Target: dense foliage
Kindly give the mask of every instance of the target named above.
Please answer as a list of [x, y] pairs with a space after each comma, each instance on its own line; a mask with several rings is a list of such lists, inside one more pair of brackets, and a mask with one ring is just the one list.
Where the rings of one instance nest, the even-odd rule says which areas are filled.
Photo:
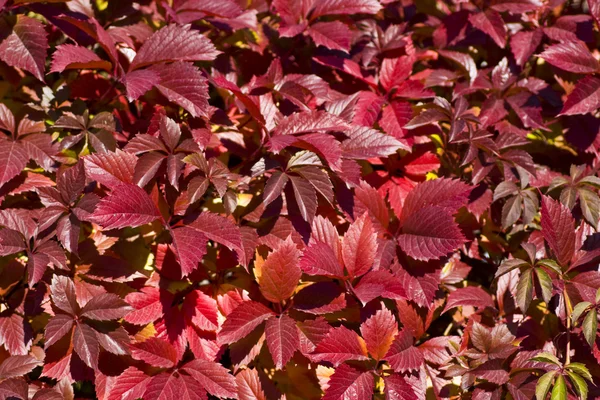
[[600, 396], [600, 341], [597, 334], [600, 303], [599, 165], [600, 135], [600, 0], [581, 0], [139, 0], [0, 0], [0, 399], [188, 400], [218, 398], [249, 400], [301, 399], [354, 400], [586, 398]]

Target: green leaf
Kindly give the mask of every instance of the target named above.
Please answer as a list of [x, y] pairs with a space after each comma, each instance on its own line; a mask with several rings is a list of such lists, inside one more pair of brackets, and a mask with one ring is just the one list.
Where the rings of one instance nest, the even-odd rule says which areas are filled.
[[579, 194], [580, 203], [582, 214], [585, 219], [590, 225], [596, 229], [598, 229], [598, 223], [600, 219], [600, 199], [596, 193], [590, 190], [581, 188], [578, 190]]
[[565, 380], [563, 376], [559, 375], [557, 378], [551, 394], [551, 400], [567, 400], [567, 389]]
[[578, 182], [594, 186], [595, 187], [600, 188], [600, 178], [592, 175], [593, 176], [589, 176], [585, 177]]
[[531, 270], [527, 270], [522, 273], [517, 286], [517, 303], [521, 309], [522, 313], [526, 313], [528, 309], [532, 299], [533, 285], [533, 276]]
[[569, 182], [569, 180], [563, 177], [557, 177], [555, 178], [554, 178], [548, 188], [548, 192], [550, 192], [555, 189], [559, 188], [568, 184]]
[[597, 312], [595, 308], [592, 308], [588, 313], [584, 319], [582, 326], [583, 333], [586, 340], [592, 349], [596, 338], [597, 328], [598, 323], [597, 322]]
[[559, 366], [563, 365], [562, 364], [557, 357], [552, 354], [544, 352], [538, 354], [534, 357], [529, 360], [534, 361], [535, 361], [553, 364]]
[[543, 298], [546, 303], [550, 302], [552, 295], [552, 279], [547, 272], [540, 268], [536, 268], [535, 270], [541, 289]]
[[503, 206], [501, 216], [502, 228], [507, 229], [517, 222], [521, 215], [523, 202], [521, 195], [516, 195], [508, 199]]
[[554, 271], [558, 274], [560, 275], [562, 274], [562, 270], [558, 263], [555, 261], [551, 259], [542, 259], [537, 262], [536, 265], [540, 265], [549, 268]]
[[509, 259], [511, 260], [506, 260], [502, 262], [497, 271], [496, 270], [495, 278], [497, 278], [513, 270], [522, 266], [526, 266], [530, 264], [529, 263], [523, 260], [519, 259]]
[[583, 315], [587, 308], [591, 306], [591, 302], [584, 302], [578, 303], [574, 308], [571, 315], [571, 316], [573, 324], [575, 324], [580, 318]]
[[590, 381], [593, 379], [588, 369], [583, 363], [575, 362], [576, 363], [571, 363], [566, 366], [565, 368], [574, 372], [586, 379]]
[[541, 376], [536, 385], [536, 400], [545, 400], [546, 398], [554, 378], [558, 371], [551, 371]]
[[588, 395], [588, 386], [584, 379], [578, 375], [570, 371], [566, 371], [577, 393], [582, 400], [586, 400]]

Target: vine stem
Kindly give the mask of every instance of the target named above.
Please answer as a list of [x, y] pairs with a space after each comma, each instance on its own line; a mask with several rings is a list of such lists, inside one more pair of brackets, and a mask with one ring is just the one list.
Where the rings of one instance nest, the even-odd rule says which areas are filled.
[[570, 341], [571, 329], [571, 320], [572, 306], [565, 286], [563, 290], [563, 295], [565, 303], [566, 320], [567, 334], [566, 356], [565, 358], [567, 366], [570, 362], [570, 355], [571, 345]]

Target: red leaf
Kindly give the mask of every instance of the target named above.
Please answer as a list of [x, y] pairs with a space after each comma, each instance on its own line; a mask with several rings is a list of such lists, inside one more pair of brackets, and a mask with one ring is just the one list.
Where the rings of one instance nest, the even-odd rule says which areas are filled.
[[339, 15], [362, 14], [376, 14], [381, 8], [381, 6], [377, 0], [324, 0], [326, 1], [317, 2], [312, 14], [312, 19], [316, 19], [320, 16], [327, 15]]
[[541, 221], [542, 233], [546, 241], [557, 258], [558, 263], [562, 266], [568, 266], [575, 253], [575, 245], [576, 241], [575, 228], [575, 222], [570, 210], [561, 203], [552, 199], [547, 196], [542, 197]]
[[25, 375], [32, 371], [36, 367], [42, 363], [36, 358], [29, 355], [18, 355], [16, 356], [11, 356], [3, 360], [0, 364], [0, 379], [6, 379]]
[[127, 97], [130, 102], [137, 99], [142, 96], [147, 92], [160, 83], [161, 78], [157, 71], [150, 69], [144, 69], [142, 70], [137, 70], [126, 73], [122, 78], [122, 80], [126, 87]]
[[394, 341], [389, 351], [384, 357], [396, 372], [407, 372], [419, 369], [423, 363], [423, 355], [417, 348], [413, 346], [413, 334], [406, 329], [402, 329]]
[[325, 393], [323, 400], [345, 400], [349, 399], [358, 400], [369, 400], [373, 398], [374, 382], [374, 376], [370, 371], [362, 372], [343, 363], [334, 373], [329, 382], [329, 386]]
[[402, 56], [398, 58], [386, 58], [382, 61], [380, 76], [380, 82], [385, 90], [389, 92], [390, 90], [404, 82], [411, 75], [414, 61], [414, 58], [410, 56]]
[[310, 112], [295, 113], [281, 120], [274, 131], [274, 135], [297, 135], [310, 133], [334, 131], [344, 131], [348, 129], [348, 124], [338, 117], [323, 111], [316, 111]]
[[116, 188], [107, 196], [101, 200], [90, 219], [107, 230], [128, 227], [136, 227], [150, 223], [162, 217], [154, 203], [146, 192], [138, 186], [124, 184]]
[[28, 399], [28, 385], [26, 381], [21, 378], [13, 378], [2, 382], [0, 382], [0, 398], [7, 399], [15, 399], [13, 398], [22, 399]]
[[208, 99], [208, 86], [205, 79], [200, 70], [190, 63], [182, 62], [177, 62], [170, 64], [160, 64], [150, 67], [150, 71], [155, 72], [159, 77], [159, 83], [154, 86], [170, 101], [175, 103], [187, 110], [193, 117], [208, 117], [209, 110]]
[[361, 302], [365, 304], [380, 296], [384, 298], [393, 299], [407, 298], [407, 294], [403, 286], [401, 281], [386, 270], [375, 270], [368, 273], [361, 279], [359, 283], [354, 289], [354, 293]]
[[267, 400], [265, 395], [256, 369], [245, 369], [236, 375], [236, 382], [238, 390], [238, 400]]
[[230, 220], [220, 215], [208, 212], [202, 212], [200, 216], [187, 226], [200, 232], [210, 239], [229, 248], [237, 253], [239, 258], [240, 263], [246, 265], [245, 255], [242, 243], [241, 234], [238, 226], [236, 225]]
[[112, 67], [111, 63], [102, 59], [92, 51], [85, 47], [68, 44], [65, 44], [58, 46], [53, 54], [53, 59], [50, 72], [58, 72], [60, 73], [68, 69], [102, 69], [110, 72]]
[[173, 24], [164, 27], [147, 39], [137, 53], [130, 66], [132, 70], [148, 65], [163, 62], [186, 61], [212, 61], [220, 52], [216, 50], [211, 41], [204, 36], [197, 30], [193, 30], [191, 25], [187, 25], [181, 26]]
[[115, 382], [110, 391], [106, 400], [135, 400], [142, 397], [151, 378], [143, 373], [143, 372], [134, 367], [128, 367], [123, 373], [116, 377]]
[[343, 239], [342, 248], [342, 255], [346, 269], [351, 277], [357, 277], [366, 273], [372, 266], [374, 262], [377, 249], [377, 238], [370, 219], [365, 212], [361, 217], [351, 224]]
[[204, 234], [195, 229], [194, 229], [185, 226], [172, 229], [171, 232], [173, 243], [173, 250], [181, 266], [181, 271], [183, 276], [187, 276], [195, 270], [206, 253], [206, 247], [208, 240]]
[[162, 368], [170, 368], [175, 365], [177, 358], [177, 354], [175, 349], [172, 345], [165, 341], [156, 337], [152, 337], [140, 343], [135, 344], [130, 347], [132, 357], [137, 360], [141, 360], [155, 367]]
[[59, 276], [55, 275], [52, 280], [52, 283], [50, 287], [52, 302], [61, 310], [73, 316], [78, 315], [80, 308], [78, 303], [77, 303], [74, 284], [72, 280], [64, 276]]
[[463, 182], [453, 179], [441, 178], [420, 183], [408, 194], [404, 202], [402, 212], [402, 219], [404, 220], [417, 211], [427, 206], [437, 206], [448, 210], [452, 215], [460, 208], [467, 205], [471, 187]]
[[490, 36], [499, 47], [504, 48], [506, 44], [506, 35], [507, 33], [504, 22], [500, 14], [492, 9], [489, 9], [484, 12], [469, 15], [469, 20], [473, 26]]
[[197, 328], [206, 331], [215, 331], [218, 327], [218, 323], [217, 302], [211, 297], [199, 290], [194, 290], [186, 296], [183, 306], [183, 309], [186, 315]]
[[279, 317], [271, 317], [267, 322], [265, 328], [266, 342], [275, 364], [276, 369], [282, 369], [292, 357], [295, 352], [300, 346], [300, 342], [298, 329], [294, 320], [285, 314], [283, 314]]
[[578, 73], [595, 73], [600, 67], [600, 63], [596, 60], [583, 42], [577, 41], [570, 41], [552, 45], [547, 48], [539, 56], [551, 64], [566, 71]]
[[114, 189], [118, 186], [124, 183], [129, 184], [133, 183], [133, 177], [138, 158], [134, 155], [117, 149], [116, 152], [97, 153], [84, 157], [85, 173], [90, 180], [94, 180], [104, 185], [110, 189]]
[[98, 368], [99, 350], [99, 343], [94, 329], [83, 323], [77, 322], [73, 336], [73, 342], [74, 350], [81, 359], [87, 365], [95, 370]]
[[74, 323], [73, 317], [63, 314], [57, 314], [49, 320], [46, 326], [45, 331], [45, 339], [44, 346], [46, 349], [50, 346], [55, 343], [62, 338], [69, 332], [71, 331]]
[[495, 304], [490, 295], [484, 290], [478, 287], [469, 286], [471, 287], [459, 288], [449, 294], [447, 302], [442, 314], [451, 309], [458, 306], [471, 306], [479, 308], [483, 308], [487, 307], [494, 308]]
[[363, 361], [368, 359], [368, 354], [365, 342], [357, 333], [342, 326], [331, 329], [326, 337], [319, 343], [311, 357], [314, 361], [325, 361], [330, 362], [336, 366], [346, 361], [353, 360]]
[[465, 243], [466, 239], [450, 214], [443, 208], [436, 206], [429, 206], [414, 213], [404, 221], [402, 232], [397, 239], [399, 245], [406, 254], [415, 259], [420, 260], [428, 260], [437, 259], [454, 251]]
[[132, 309], [126, 302], [116, 295], [111, 293], [104, 293], [97, 296], [92, 297], [86, 304], [81, 311], [81, 316], [100, 321], [105, 321], [118, 319], [124, 317]]
[[11, 32], [5, 36], [3, 34], [3, 39], [0, 44], [0, 59], [10, 66], [23, 69], [31, 73], [39, 80], [44, 82], [46, 53], [48, 46], [48, 41], [46, 32], [43, 24], [37, 19], [31, 18], [21, 14], [16, 16], [16, 21], [8, 21], [6, 17], [0, 20], [0, 31], [5, 32]]
[[350, 137], [342, 143], [342, 147], [343, 157], [354, 159], [365, 160], [376, 157], [387, 157], [396, 153], [397, 149], [405, 149], [406, 146], [401, 143], [392, 136], [383, 134], [376, 130], [365, 127], [354, 127], [346, 134]]
[[137, 325], [144, 325], [155, 321], [163, 315], [163, 307], [161, 303], [160, 293], [158, 289], [150, 287], [144, 287], [141, 292], [137, 292], [131, 293], [126, 296], [126, 301], [135, 309], [126, 315], [124, 319], [128, 322]]
[[578, 81], [573, 91], [569, 94], [559, 115], [570, 115], [585, 114], [593, 112], [600, 107], [600, 79], [591, 76], [587, 76]]
[[5, 140], [3, 134], [0, 138], [0, 186], [7, 182], [19, 174], [25, 167], [29, 159], [29, 157], [24, 147], [18, 142]]
[[311, 223], [316, 213], [317, 207], [317, 199], [315, 190], [311, 184], [305, 179], [296, 176], [290, 175], [289, 178], [291, 182], [295, 200], [303, 219], [309, 223]]
[[362, 324], [360, 328], [362, 337], [364, 338], [368, 350], [372, 357], [377, 360], [382, 360], [387, 353], [398, 332], [398, 325], [396, 320], [391, 312], [386, 308], [377, 311], [377, 312]]
[[384, 377], [385, 386], [385, 390], [386, 400], [411, 400], [419, 397], [415, 392], [411, 384], [406, 381], [405, 378], [397, 374], [393, 374], [388, 376]]
[[352, 31], [343, 23], [339, 21], [332, 21], [330, 22], [320, 22], [313, 24], [308, 28], [307, 33], [313, 40], [317, 46], [321, 45], [329, 49], [336, 50], [340, 50], [346, 52], [349, 50], [352, 37]]
[[542, 29], [537, 29], [533, 31], [522, 31], [518, 32], [510, 38], [510, 47], [516, 61], [517, 65], [523, 66], [530, 58], [542, 41], [544, 35]]
[[218, 397], [233, 398], [237, 398], [237, 388], [235, 379], [226, 368], [217, 363], [203, 360], [195, 360], [182, 366], [182, 370], [188, 373], [210, 394]]
[[343, 268], [340, 264], [337, 256], [332, 248], [328, 245], [322, 242], [314, 242], [307, 247], [304, 251], [301, 259], [299, 265], [302, 271], [309, 275], [317, 275], [337, 277], [343, 277], [344, 273]]
[[299, 252], [295, 243], [288, 237], [285, 242], [282, 242], [279, 247], [269, 254], [266, 260], [262, 266], [258, 280], [262, 294], [270, 301], [276, 303], [289, 299], [294, 292], [297, 286], [302, 273], [300, 267], [298, 266]]
[[249, 334], [264, 321], [274, 315], [272, 311], [263, 305], [259, 303], [251, 301], [246, 301], [241, 304], [228, 315], [218, 335], [218, 342], [221, 344], [229, 344], [237, 341], [243, 338]]

